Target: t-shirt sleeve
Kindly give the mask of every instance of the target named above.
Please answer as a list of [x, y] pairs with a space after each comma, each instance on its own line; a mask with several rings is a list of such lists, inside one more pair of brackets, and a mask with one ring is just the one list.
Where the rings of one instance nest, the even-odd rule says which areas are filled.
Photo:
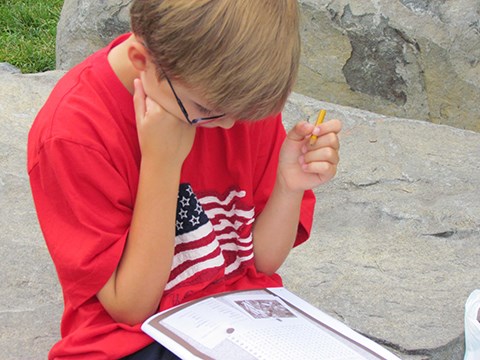
[[29, 173], [34, 200], [42, 231], [56, 268], [66, 298], [76, 307], [91, 298], [102, 288], [117, 266], [123, 250], [131, 221], [133, 196], [127, 182], [114, 167], [107, 157], [98, 150], [66, 140], [52, 139], [47, 141], [39, 152], [36, 164], [31, 168]]
[[[275, 182], [280, 149], [286, 136], [286, 132], [282, 122], [281, 113], [272, 118], [266, 119], [256, 124], [254, 131], [259, 138], [257, 144], [258, 148], [257, 153], [258, 154], [255, 167], [254, 190], [254, 199], [257, 216], [264, 208], [272, 191]], [[302, 202], [299, 226], [298, 225], [297, 235], [294, 246], [299, 245], [304, 242], [309, 238], [312, 226], [315, 202], [315, 197], [313, 192], [309, 190], [305, 192]]]

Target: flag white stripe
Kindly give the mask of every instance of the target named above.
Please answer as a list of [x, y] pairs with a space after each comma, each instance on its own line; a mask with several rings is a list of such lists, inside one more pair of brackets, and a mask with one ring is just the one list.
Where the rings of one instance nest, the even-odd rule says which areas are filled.
[[233, 251], [252, 251], [253, 248], [253, 244], [250, 244], [246, 246], [239, 246], [235, 244], [231, 243], [226, 243], [228, 244], [222, 244], [221, 247], [222, 250]]
[[235, 239], [239, 242], [243, 244], [253, 243], [252, 242], [252, 235], [250, 232], [250, 235], [246, 238], [241, 238]]
[[214, 240], [205, 246], [189, 250], [182, 251], [175, 254], [173, 260], [172, 269], [173, 269], [185, 262], [195, 260], [210, 254], [216, 250], [219, 246], [218, 240]]
[[248, 220], [253, 218], [254, 216], [254, 211], [253, 209], [249, 210], [242, 210], [236, 209], [234, 206], [234, 208], [228, 211], [225, 210], [221, 208], [215, 208], [208, 210], [205, 211], [208, 217], [211, 219], [218, 215], [233, 216], [244, 217], [242, 218], [248, 219]]
[[230, 240], [236, 242], [243, 243], [241, 244], [246, 244], [251, 243], [252, 239], [252, 236], [250, 235], [246, 238], [241, 238], [237, 236], [239, 235], [235, 233], [232, 233], [228, 234], [224, 234], [216, 236], [216, 240], [217, 239], [220, 241]]
[[224, 265], [224, 259], [221, 254], [214, 258], [203, 261], [204, 262], [197, 263], [188, 268], [173, 279], [169, 281], [165, 287], [165, 290], [169, 290], [180, 283], [199, 272], [206, 269], [220, 267]]
[[253, 251], [251, 254], [245, 257], [237, 257], [237, 259], [225, 269], [225, 274], [227, 275], [238, 269], [240, 267], [241, 263], [249, 260], [253, 258]]
[[201, 226], [197, 229], [190, 232], [179, 235], [176, 236], [176, 244], [183, 244], [193, 242], [202, 239], [213, 231], [213, 227], [211, 222], [207, 222], [207, 223]]
[[207, 204], [213, 203], [217, 203], [221, 205], [227, 205], [231, 203], [235, 197], [237, 197], [242, 198], [246, 196], [246, 191], [231, 191], [229, 195], [222, 202], [218, 197], [212, 196], [208, 196], [198, 199], [198, 200], [202, 205]]
[[219, 223], [214, 225], [215, 232], [216, 231], [220, 231], [226, 229], [224, 228], [232, 227], [236, 230], [237, 230], [246, 223], [238, 221], [237, 220], [233, 223], [227, 219], [220, 219]]
[[216, 236], [216, 239], [220, 241], [223, 240], [236, 240], [238, 238], [238, 234], [234, 232], [229, 232], [231, 233], [227, 233], [221, 234]]

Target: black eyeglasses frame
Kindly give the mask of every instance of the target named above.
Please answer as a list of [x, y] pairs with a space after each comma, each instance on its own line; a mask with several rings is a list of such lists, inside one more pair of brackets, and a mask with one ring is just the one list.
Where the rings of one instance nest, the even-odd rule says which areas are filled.
[[195, 118], [191, 120], [186, 109], [183, 104], [181, 100], [178, 96], [169, 78], [163, 69], [161, 69], [161, 70], [175, 97], [178, 104], [188, 123], [192, 125], [196, 124], [203, 121], [213, 120], [221, 118], [225, 116], [226, 114], [204, 117]]

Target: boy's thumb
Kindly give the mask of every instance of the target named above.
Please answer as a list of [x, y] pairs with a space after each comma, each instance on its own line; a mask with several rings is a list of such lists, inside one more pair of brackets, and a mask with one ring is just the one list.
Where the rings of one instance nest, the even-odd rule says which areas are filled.
[[302, 121], [298, 123], [287, 133], [287, 138], [294, 141], [302, 141], [306, 138], [305, 137], [311, 134], [314, 128], [314, 124], [310, 124], [306, 121]]

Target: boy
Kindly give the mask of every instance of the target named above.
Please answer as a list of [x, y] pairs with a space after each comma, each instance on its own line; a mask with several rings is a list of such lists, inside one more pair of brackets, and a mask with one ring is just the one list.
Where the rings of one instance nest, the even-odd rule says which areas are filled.
[[[298, 8], [295, 0], [134, 0], [131, 9], [132, 34], [123, 35], [73, 69], [59, 82], [37, 117], [29, 134], [28, 169], [39, 221], [62, 286], [65, 305], [61, 328], [62, 339], [50, 350], [49, 358], [92, 359], [170, 357], [168, 352], [140, 331], [140, 324], [155, 312], [203, 296], [224, 291], [282, 285], [277, 272], [292, 247], [308, 239], [312, 220], [314, 199], [311, 189], [331, 179], [335, 174], [338, 157], [340, 122], [333, 119], [317, 128], [305, 122], [298, 123], [286, 136], [279, 115], [294, 84], [299, 60]], [[308, 145], [308, 138], [312, 133], [319, 136], [314, 146]]]

